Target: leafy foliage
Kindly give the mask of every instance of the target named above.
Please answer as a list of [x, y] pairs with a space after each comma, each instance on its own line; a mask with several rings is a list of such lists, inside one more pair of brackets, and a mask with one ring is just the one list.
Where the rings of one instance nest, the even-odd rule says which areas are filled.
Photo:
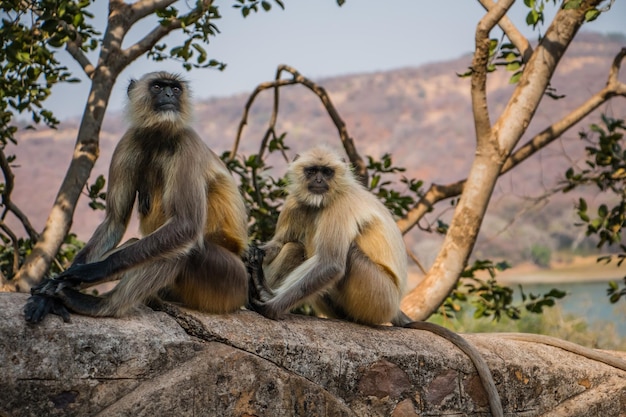
[[[34, 242], [28, 238], [19, 238], [15, 243], [0, 234], [0, 274], [5, 277], [9, 278], [13, 277], [21, 265], [23, 260], [32, 250]], [[84, 242], [80, 241], [75, 234], [71, 233], [65, 237], [64, 242], [60, 249], [56, 255], [49, 272], [52, 275], [62, 272], [75, 256], [80, 249], [84, 246]]]
[[[210, 38], [219, 33], [219, 29], [213, 22], [221, 18], [218, 7], [213, 5], [213, 2], [207, 3], [198, 0], [195, 5], [196, 9], [186, 15], [181, 15], [178, 9], [172, 6], [156, 12], [160, 24], [166, 26], [174, 19], [180, 20], [185, 38], [183, 44], [171, 48], [168, 53], [163, 53], [167, 48], [166, 44], [155, 45], [147, 55], [156, 62], [172, 59], [178, 61], [187, 70], [194, 68], [213, 68], [222, 71], [227, 64], [214, 59], [208, 59], [208, 55], [204, 47], [210, 43]], [[195, 57], [195, 62], [190, 61]]]
[[[597, 261], [609, 263], [615, 258], [620, 266], [626, 257], [626, 246], [622, 241], [622, 230], [626, 221], [626, 150], [624, 142], [624, 134], [626, 130], [626, 125], [623, 119], [615, 119], [602, 114], [602, 125], [594, 124], [590, 125], [590, 132], [580, 132], [579, 137], [588, 143], [586, 149], [587, 155], [586, 168], [582, 169], [570, 168], [565, 172], [564, 192], [568, 192], [580, 186], [587, 185], [595, 186], [602, 191], [607, 191], [617, 197], [617, 202], [611, 206], [606, 204], [600, 204], [596, 211], [592, 211], [585, 199], [580, 198], [576, 207], [578, 216], [586, 230], [586, 236], [598, 236], [597, 248], [617, 246], [622, 253], [600, 257]], [[607, 291], [612, 303], [617, 302], [622, 296], [626, 296], [626, 288], [620, 291], [617, 283], [612, 283]]]
[[[503, 271], [510, 267], [507, 262], [494, 263], [489, 260], [476, 260], [474, 264], [465, 269], [456, 287], [444, 302], [442, 306], [442, 314], [447, 317], [454, 317], [462, 311], [462, 306], [467, 303], [475, 308], [473, 315], [475, 319], [489, 317], [497, 321], [504, 317], [515, 320], [520, 319], [522, 308], [530, 313], [541, 314], [544, 307], [551, 307], [555, 305], [555, 300], [563, 298], [566, 293], [557, 289], [553, 289], [542, 295], [531, 293], [527, 295], [520, 284], [521, 303], [514, 303], [514, 290], [509, 287], [500, 285], [495, 279], [497, 271]], [[488, 279], [478, 277], [480, 271], [488, 273]], [[472, 296], [471, 300], [468, 296]]]
[[531, 246], [530, 251], [530, 257], [533, 262], [539, 267], [546, 268], [550, 266], [550, 261], [552, 253], [551, 249], [545, 245], [536, 244]]
[[85, 9], [91, 4], [91, 0], [85, 0], [78, 2], [69, 0], [53, 1], [26, 2], [15, 0], [8, 0], [1, 3], [2, 23], [0, 30], [0, 39], [2, 43], [0, 49], [0, 94], [2, 98], [0, 110], [0, 139], [4, 145], [8, 141], [15, 142], [14, 134], [18, 128], [10, 124], [15, 113], [30, 112], [32, 118], [35, 123], [42, 121], [50, 126], [55, 126], [59, 122], [48, 109], [43, 108], [43, 102], [50, 94], [52, 85], [61, 82], [76, 82], [67, 68], [56, 59], [56, 51], [70, 41], [77, 42], [84, 51], [95, 49], [97, 42], [93, 39], [87, 43], [80, 43], [83, 39], [87, 40], [98, 34], [88, 22], [93, 16]]
[[95, 210], [104, 210], [105, 208], [106, 193], [104, 190], [103, 192], [106, 181], [103, 175], [99, 175], [93, 185], [87, 186], [87, 195], [90, 200], [89, 207]]
[[[284, 200], [284, 188], [286, 181], [284, 176], [277, 179], [268, 174], [271, 167], [267, 166], [264, 159], [257, 153], [241, 159], [236, 158], [230, 159], [230, 152], [225, 152], [221, 157], [233, 174], [239, 177], [241, 191], [248, 208], [250, 220], [249, 231], [249, 238], [252, 243], [259, 244], [270, 240], [274, 232], [280, 208]], [[278, 151], [277, 147], [270, 147], [270, 153]]]
[[403, 194], [392, 187], [393, 183], [391, 180], [383, 180], [383, 176], [395, 175], [406, 171], [406, 168], [394, 166], [391, 155], [385, 152], [380, 161], [378, 161], [369, 156], [367, 169], [371, 172], [369, 188], [385, 205], [396, 216], [400, 218], [405, 216], [410, 209], [415, 205], [418, 199], [422, 197], [424, 193], [422, 189], [423, 181], [414, 179], [409, 179], [403, 176], [400, 180], [401, 183], [405, 184], [409, 194]]
[[[233, 5], [234, 8], [240, 9], [243, 17], [247, 17], [251, 12], [257, 12], [261, 9], [267, 12], [271, 10], [272, 5], [269, 1], [265, 0], [236, 0], [236, 4]], [[281, 9], [284, 9], [284, 4], [282, 0], [273, 0]]]

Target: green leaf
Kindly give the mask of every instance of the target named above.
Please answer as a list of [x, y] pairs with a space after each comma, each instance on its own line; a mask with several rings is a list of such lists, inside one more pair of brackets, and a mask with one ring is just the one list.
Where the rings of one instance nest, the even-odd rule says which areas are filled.
[[586, 22], [590, 22], [595, 20], [599, 17], [600, 13], [600, 11], [594, 8], [595, 9], [588, 10], [585, 14], [585, 20]]
[[518, 70], [521, 66], [521, 63], [519, 62], [512, 62], [506, 65], [506, 70], [510, 71], [514, 71]]
[[581, 4], [582, 4], [582, 0], [569, 0], [564, 4], [563, 9], [567, 10], [568, 9], [576, 9], [580, 8]]
[[527, 14], [526, 19], [526, 23], [529, 25], [536, 26], [539, 21], [539, 14], [536, 10], [532, 10]]
[[521, 70], [513, 74], [509, 80], [509, 84], [514, 84], [518, 83], [523, 73], [523, 71]]

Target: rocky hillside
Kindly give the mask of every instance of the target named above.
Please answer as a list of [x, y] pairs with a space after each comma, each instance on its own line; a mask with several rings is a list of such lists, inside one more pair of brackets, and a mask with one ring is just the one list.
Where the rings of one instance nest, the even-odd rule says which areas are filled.
[[[443, 183], [464, 178], [469, 169], [474, 149], [474, 134], [469, 91], [469, 80], [455, 74], [465, 72], [472, 58], [469, 54], [458, 59], [411, 68], [314, 80], [327, 90], [362, 155], [371, 155], [378, 158], [387, 151], [393, 155], [395, 165], [407, 167], [406, 176], [423, 179], [426, 185], [434, 182]], [[615, 117], [626, 117], [626, 100], [617, 97], [551, 146], [500, 180], [477, 252], [481, 256], [507, 256], [514, 261], [531, 246], [539, 243], [554, 249], [576, 243], [583, 230], [574, 227], [572, 205], [580, 194], [555, 195], [549, 204], [541, 202], [537, 210], [536, 199], [558, 182], [569, 165], [584, 157], [584, 144], [578, 138], [578, 131], [598, 119], [601, 110]], [[19, 136], [20, 144], [13, 150], [18, 156], [16, 200], [38, 228], [42, 227], [70, 159], [79, 119], [65, 120], [58, 130], [23, 131]], [[604, 85], [612, 59], [626, 43], [626, 37], [581, 33], [566, 55], [558, 69], [551, 86], [567, 98], [560, 100], [544, 99], [523, 142], [579, 105]], [[338, 135], [318, 98], [303, 86], [291, 86], [282, 91], [278, 128], [279, 132], [288, 132], [286, 141], [294, 152], [317, 142], [338, 143]], [[196, 128], [218, 154], [231, 148], [248, 94], [198, 101], [196, 108]], [[261, 95], [252, 110], [239, 152], [246, 154], [256, 151], [271, 111], [271, 91]], [[125, 126], [122, 113], [107, 115], [101, 137], [101, 153], [93, 177], [106, 172], [111, 153]], [[511, 74], [501, 70], [490, 76], [489, 86], [491, 119], [495, 121], [514, 88], [507, 82]], [[102, 213], [95, 213], [81, 200], [73, 228], [85, 240], [102, 218]], [[426, 261], [434, 253], [438, 239], [414, 234], [409, 238], [412, 246]], [[595, 199], [595, 190], [586, 190], [586, 198]]]

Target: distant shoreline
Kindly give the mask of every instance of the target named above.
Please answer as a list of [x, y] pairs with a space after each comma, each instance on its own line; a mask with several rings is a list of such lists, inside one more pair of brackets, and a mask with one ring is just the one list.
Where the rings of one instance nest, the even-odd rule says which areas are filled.
[[566, 261], [561, 261], [553, 262], [549, 268], [542, 268], [529, 262], [517, 265], [507, 270], [497, 273], [496, 278], [499, 282], [507, 284], [563, 283], [574, 282], [598, 282], [615, 280], [620, 281], [626, 274], [626, 263], [619, 268], [615, 260], [608, 264], [601, 262], [597, 263], [597, 256], [589, 256], [587, 257], [574, 257]]

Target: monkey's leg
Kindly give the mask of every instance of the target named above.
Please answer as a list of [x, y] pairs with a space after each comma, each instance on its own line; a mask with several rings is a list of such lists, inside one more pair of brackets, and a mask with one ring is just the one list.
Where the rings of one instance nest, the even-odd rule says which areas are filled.
[[182, 262], [178, 260], [164, 260], [148, 263], [124, 273], [115, 288], [103, 296], [95, 296], [83, 293], [72, 288], [62, 288], [54, 297], [59, 300], [69, 309], [80, 314], [92, 316], [121, 316], [127, 313], [133, 308], [156, 294], [162, 289], [172, 285], [182, 269]]
[[286, 242], [283, 246], [278, 254], [271, 262], [263, 264], [263, 270], [266, 284], [269, 288], [274, 289], [278, 288], [286, 276], [306, 260], [306, 253], [304, 245], [299, 242]]
[[223, 313], [235, 311], [246, 304], [248, 293], [248, 277], [246, 268], [242, 260], [235, 254], [222, 247], [210, 242], [205, 242], [205, 248], [202, 252], [194, 251], [191, 255], [175, 284], [174, 293], [185, 306], [206, 312], [215, 313]]
[[390, 322], [395, 316], [399, 307], [401, 296], [398, 284], [393, 276], [378, 265], [372, 262], [354, 243], [349, 250], [346, 275], [335, 288], [329, 291], [326, 296], [321, 299], [322, 311], [324, 306], [331, 310], [328, 315], [344, 318], [364, 324], [375, 325]]

